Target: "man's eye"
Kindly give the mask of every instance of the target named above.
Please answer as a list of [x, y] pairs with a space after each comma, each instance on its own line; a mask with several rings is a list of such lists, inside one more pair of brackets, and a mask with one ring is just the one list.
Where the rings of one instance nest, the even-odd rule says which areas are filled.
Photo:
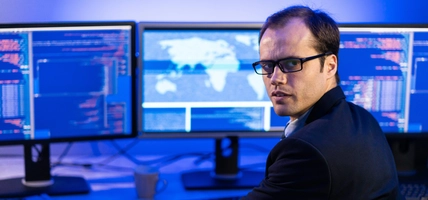
[[261, 66], [266, 69], [268, 68], [272, 68], [273, 67], [271, 63], [260, 63]]
[[296, 59], [289, 59], [291, 60], [287, 60], [281, 61], [281, 65], [286, 68], [292, 68], [298, 66], [300, 61]]

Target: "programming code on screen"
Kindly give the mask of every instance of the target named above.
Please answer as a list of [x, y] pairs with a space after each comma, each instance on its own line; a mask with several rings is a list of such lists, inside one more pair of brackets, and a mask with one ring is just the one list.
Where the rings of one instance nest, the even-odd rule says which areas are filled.
[[344, 89], [348, 100], [353, 102], [363, 107], [371, 112], [379, 122], [384, 131], [393, 133], [402, 132], [417, 132], [428, 131], [428, 127], [427, 120], [422, 120], [423, 110], [427, 112], [427, 107], [421, 102], [428, 101], [428, 92], [426, 89], [428, 82], [422, 77], [428, 75], [426, 62], [428, 54], [428, 29], [409, 29], [385, 28], [349, 29], [343, 28], [341, 31], [341, 46], [339, 54], [339, 72], [341, 79], [341, 84]]
[[361, 33], [346, 33], [342, 32], [341, 39], [341, 46], [339, 56], [339, 73], [341, 77], [341, 84], [349, 100], [369, 110], [378, 120], [380, 124], [385, 131], [400, 131], [404, 128], [405, 108], [405, 104], [406, 82], [408, 78], [405, 72], [408, 71], [408, 53], [410, 49], [408, 37], [398, 33], [397, 34]]
[[[265, 91], [261, 76], [254, 74], [251, 64], [259, 59], [258, 48], [258, 40], [259, 28], [250, 29], [192, 28], [185, 29], [175, 28], [144, 28], [142, 32], [143, 94], [143, 131], [151, 132], [235, 131], [261, 131], [282, 130], [289, 118], [276, 116]], [[428, 132], [428, 122], [422, 114], [428, 112], [428, 79], [424, 78], [428, 75], [428, 28], [388, 27], [372, 27], [356, 26], [354, 27], [340, 27], [341, 39], [339, 55], [339, 74], [341, 78], [340, 84], [345, 93], [347, 100], [363, 107], [372, 113], [386, 133], [413, 133]]]
[[0, 139], [38, 139], [95, 136], [95, 135], [127, 133], [131, 133], [130, 120], [131, 89], [131, 51], [130, 26], [101, 26], [97, 27], [59, 27], [0, 29], [0, 92], [1, 97], [0, 108]]

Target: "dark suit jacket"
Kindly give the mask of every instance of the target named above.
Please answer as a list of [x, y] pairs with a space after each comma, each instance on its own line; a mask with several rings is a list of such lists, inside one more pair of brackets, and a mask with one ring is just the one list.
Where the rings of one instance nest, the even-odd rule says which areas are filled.
[[373, 199], [399, 199], [398, 180], [393, 155], [384, 135], [378, 123], [371, 114], [362, 108], [346, 101], [342, 90], [339, 86], [327, 92], [314, 106], [305, 123], [304, 127], [278, 143], [271, 151], [267, 159], [265, 177], [258, 187], [254, 188], [244, 199], [343, 199], [347, 200], [356, 199], [366, 200]]

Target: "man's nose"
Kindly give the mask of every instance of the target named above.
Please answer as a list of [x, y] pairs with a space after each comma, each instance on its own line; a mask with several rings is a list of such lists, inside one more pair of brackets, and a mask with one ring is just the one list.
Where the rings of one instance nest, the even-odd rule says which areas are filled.
[[283, 73], [278, 65], [275, 65], [274, 70], [273, 68], [273, 72], [270, 76], [271, 83], [272, 85], [276, 85], [285, 84], [286, 80], [286, 76], [285, 73]]

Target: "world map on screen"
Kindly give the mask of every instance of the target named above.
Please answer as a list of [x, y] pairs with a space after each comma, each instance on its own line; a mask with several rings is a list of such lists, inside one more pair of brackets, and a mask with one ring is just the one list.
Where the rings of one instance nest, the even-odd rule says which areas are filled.
[[194, 102], [247, 101], [268, 101], [261, 75], [255, 74], [251, 64], [259, 59], [258, 48], [258, 31], [254, 30], [247, 31], [239, 30], [215, 30], [192, 30], [176, 31], [154, 30], [145, 31], [143, 37], [143, 76], [144, 102]]

